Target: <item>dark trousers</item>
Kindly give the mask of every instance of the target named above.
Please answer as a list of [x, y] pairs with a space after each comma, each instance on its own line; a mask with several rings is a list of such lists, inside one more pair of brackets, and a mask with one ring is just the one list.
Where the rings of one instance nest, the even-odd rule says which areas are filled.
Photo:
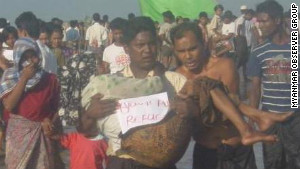
[[266, 132], [269, 134], [275, 134], [279, 137], [279, 141], [273, 144], [263, 144], [264, 161], [265, 169], [300, 169], [300, 112], [296, 112], [286, 121], [282, 123], [279, 123], [275, 125]]
[[196, 143], [194, 148], [193, 161], [193, 169], [257, 169], [256, 165], [253, 151], [252, 146], [239, 146], [235, 148], [232, 147], [227, 145], [222, 145], [217, 149], [210, 149]]
[[110, 156], [108, 162], [109, 160], [108, 164], [107, 169], [176, 169], [176, 167], [175, 165], [164, 168], [154, 168], [146, 166], [131, 159], [117, 158], [119, 157]]

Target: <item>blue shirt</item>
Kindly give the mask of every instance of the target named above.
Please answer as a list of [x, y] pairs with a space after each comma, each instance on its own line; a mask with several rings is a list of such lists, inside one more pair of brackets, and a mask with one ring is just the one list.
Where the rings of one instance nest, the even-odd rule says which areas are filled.
[[72, 28], [66, 32], [66, 40], [69, 41], [74, 41], [79, 40], [80, 34], [79, 36], [79, 31], [78, 31], [74, 28]]
[[[291, 108], [291, 71], [293, 71], [291, 68], [291, 43], [280, 45], [275, 44], [269, 41], [264, 44], [260, 45], [253, 50], [251, 54], [250, 58], [247, 64], [247, 76], [252, 77], [260, 77], [262, 82], [262, 108], [269, 111], [278, 112], [294, 111], [296, 110]], [[297, 71], [299, 72], [299, 68]]]

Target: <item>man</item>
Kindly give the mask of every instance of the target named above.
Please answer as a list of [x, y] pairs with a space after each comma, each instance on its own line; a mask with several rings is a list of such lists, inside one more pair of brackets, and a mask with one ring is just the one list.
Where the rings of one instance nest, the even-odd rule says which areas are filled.
[[109, 65], [104, 67], [109, 67], [111, 75], [122, 70], [130, 63], [130, 59], [128, 55], [125, 53], [124, 48], [123, 49], [124, 43], [122, 42], [123, 32], [127, 25], [127, 21], [124, 19], [120, 18], [116, 18], [110, 23], [110, 28], [112, 32], [114, 43], [109, 46], [105, 48], [103, 55], [103, 61]]
[[78, 41], [80, 38], [80, 36], [78, 28], [76, 27], [78, 23], [76, 20], [71, 20], [70, 22], [70, 26], [66, 31], [66, 41]]
[[244, 22], [242, 26], [242, 31], [243, 33], [242, 34], [246, 37], [248, 49], [249, 53], [254, 46], [255, 44], [255, 41], [253, 33], [253, 29], [255, 29], [255, 26], [253, 21], [252, 20], [255, 14], [254, 10], [250, 9], [246, 10], [244, 17]]
[[199, 23], [198, 25], [202, 32], [203, 37], [204, 41], [205, 48], [207, 48], [208, 44], [208, 24], [209, 20], [208, 16], [206, 12], [200, 12], [199, 15]]
[[271, 145], [267, 144], [263, 144], [264, 158], [264, 164], [267, 169], [300, 169], [300, 154], [298, 150], [300, 137], [299, 132], [300, 127], [299, 114], [299, 109], [291, 109], [291, 50], [290, 38], [287, 34], [283, 27], [283, 7], [275, 1], [265, 1], [257, 6], [256, 10], [257, 14], [257, 18], [261, 30], [264, 37], [268, 39], [265, 43], [258, 46], [252, 51], [247, 67], [247, 75], [251, 80], [252, 87], [249, 96], [251, 106], [258, 108], [259, 104], [262, 103], [262, 110], [267, 110], [273, 112], [281, 113], [287, 111], [291, 111], [295, 112], [289, 121], [275, 125], [266, 132], [271, 133], [277, 133], [279, 137], [279, 142]]
[[[171, 56], [173, 55], [171, 47], [170, 36], [170, 30], [176, 25], [175, 18], [172, 12], [171, 11], [167, 11], [162, 14], [164, 19], [164, 23], [161, 24], [158, 35], [159, 35], [160, 40], [162, 41], [161, 54], [161, 60], [164, 65], [167, 69], [171, 69], [176, 67], [176, 64], [174, 63], [175, 59]], [[172, 64], [174, 65], [171, 65]]]
[[86, 39], [85, 37], [86, 42], [86, 46], [88, 50], [90, 50], [96, 54], [98, 54], [98, 55], [103, 52], [103, 49], [106, 44], [107, 38], [108, 36], [105, 27], [100, 24], [101, 21], [100, 16], [98, 13], [94, 13], [96, 14], [93, 14], [93, 18], [94, 22], [93, 25], [88, 28], [86, 32]]
[[244, 20], [245, 13], [247, 10], [248, 9], [246, 5], [242, 5], [240, 8], [241, 16], [238, 17], [235, 21], [235, 27], [236, 25], [235, 30], [236, 32], [234, 33], [238, 36], [242, 35], [241, 34], [242, 24], [243, 24], [245, 19]]
[[221, 17], [224, 10], [224, 7], [223, 6], [219, 4], [214, 7], [215, 14], [212, 19], [209, 25], [208, 34], [209, 32], [209, 37], [213, 37], [213, 38], [221, 36], [222, 28], [222, 24], [223, 24], [221, 20]]
[[[237, 129], [240, 130], [239, 127], [234, 127], [232, 122], [214, 119], [207, 122], [202, 120], [194, 122], [194, 138], [196, 142], [194, 153], [194, 158], [193, 165], [194, 169], [198, 169], [235, 168], [235, 167], [240, 168], [251, 169], [256, 168], [253, 154], [252, 147], [249, 147], [238, 145], [239, 139], [235, 137]], [[228, 58], [210, 57], [207, 55], [203, 46], [203, 40], [200, 31], [196, 25], [191, 23], [187, 23], [178, 26], [173, 29], [171, 33], [171, 38], [174, 45], [174, 52], [181, 64], [181, 65], [176, 71], [184, 75], [188, 79], [198, 81], [199, 76], [205, 76], [216, 80], [220, 80], [228, 89], [233, 99], [238, 92], [238, 78], [235, 70], [233, 61]], [[237, 106], [247, 117], [263, 120], [269, 119], [268, 120], [259, 122], [260, 129], [266, 128], [279, 119], [277, 115], [272, 116], [262, 116], [263, 114], [257, 110], [251, 109], [242, 103], [238, 103]], [[227, 114], [225, 108], [233, 107], [225, 100], [221, 103], [225, 106], [221, 108], [214, 102], [210, 106], [209, 114], [215, 114], [212, 107], [216, 107], [229, 118], [234, 114]], [[201, 118], [205, 118], [205, 114], [202, 114]], [[211, 83], [211, 80], [207, 80], [207, 83]], [[232, 152], [223, 151], [227, 149]], [[232, 112], [237, 111], [232, 108]], [[214, 101], [214, 97], [212, 94], [212, 98]], [[273, 120], [276, 116], [277, 120]], [[207, 91], [203, 91], [204, 94]]]

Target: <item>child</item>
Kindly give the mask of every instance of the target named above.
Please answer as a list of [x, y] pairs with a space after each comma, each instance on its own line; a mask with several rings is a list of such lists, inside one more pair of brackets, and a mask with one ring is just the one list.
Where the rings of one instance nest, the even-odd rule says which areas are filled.
[[12, 61], [13, 59], [13, 55], [12, 57], [13, 51], [13, 49], [15, 41], [18, 39], [18, 34], [17, 29], [11, 26], [8, 26], [4, 28], [2, 33], [3, 41], [3, 54], [7, 60]]
[[109, 65], [111, 75], [112, 74], [116, 73], [119, 71], [123, 70], [125, 66], [129, 65], [130, 61], [130, 59], [128, 55], [125, 52], [123, 47], [124, 45], [122, 41], [123, 33], [124, 30], [126, 25], [127, 25], [127, 21], [123, 19], [119, 18], [115, 18], [110, 24], [110, 29], [111, 27], [114, 43], [109, 46], [106, 48], [105, 49], [103, 55], [103, 63]]
[[[103, 161], [106, 167], [107, 161], [106, 150], [108, 146], [102, 135], [100, 135], [98, 130], [96, 126], [96, 120], [93, 118], [86, 116], [88, 115], [83, 114], [80, 120], [80, 124], [77, 128], [77, 132], [66, 134], [62, 136], [57, 137], [52, 139], [59, 139], [62, 146], [70, 150], [70, 169], [81, 169], [85, 168], [92, 169], [103, 169]], [[81, 125], [86, 123], [86, 126]]]

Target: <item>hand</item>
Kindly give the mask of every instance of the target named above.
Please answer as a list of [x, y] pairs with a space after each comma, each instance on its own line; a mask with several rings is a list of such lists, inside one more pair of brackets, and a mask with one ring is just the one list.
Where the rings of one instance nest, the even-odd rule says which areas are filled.
[[12, 66], [11, 62], [4, 57], [5, 56], [0, 55], [0, 67], [2, 70], [6, 70], [8, 68]]
[[99, 94], [95, 94], [97, 95], [92, 96], [91, 100], [91, 104], [90, 105], [86, 111], [87, 115], [92, 117], [101, 118], [105, 117], [114, 113], [117, 108], [118, 103], [117, 102], [117, 101], [113, 99], [109, 99], [101, 100], [103, 97], [103, 95]]
[[171, 109], [175, 110], [180, 117], [183, 118], [187, 118], [192, 117], [197, 114], [199, 110], [197, 106], [193, 100], [189, 97], [186, 95], [181, 94], [179, 95], [178, 95], [174, 102], [171, 103]]
[[41, 126], [42, 124], [42, 129], [44, 133], [47, 137], [50, 137], [53, 133], [53, 126], [51, 120], [48, 118], [46, 118], [42, 121]]
[[28, 66], [24, 67], [22, 71], [21, 78], [25, 78], [23, 79], [28, 80], [30, 79], [34, 76], [36, 72], [36, 68], [34, 64], [35, 63], [30, 63]]
[[229, 145], [233, 147], [235, 147], [239, 145], [241, 145], [241, 137], [239, 136], [235, 136], [237, 137], [233, 137], [228, 139], [223, 139], [222, 142], [224, 144]]

